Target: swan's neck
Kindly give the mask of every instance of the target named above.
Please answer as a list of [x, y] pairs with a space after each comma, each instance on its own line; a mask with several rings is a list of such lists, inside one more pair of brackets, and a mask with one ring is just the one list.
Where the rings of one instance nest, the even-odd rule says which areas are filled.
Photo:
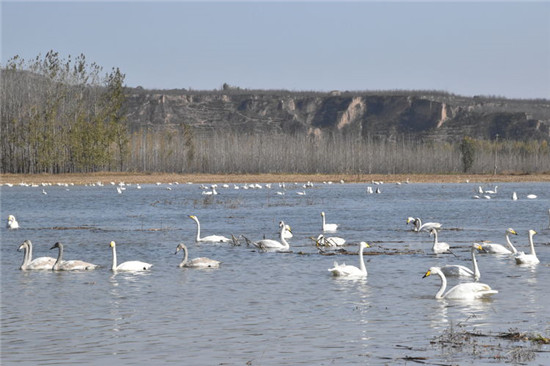
[[52, 269], [55, 270], [59, 269], [59, 267], [62, 261], [63, 249], [63, 247], [61, 245], [57, 248], [59, 249], [58, 256], [58, 257]]
[[509, 233], [506, 233], [506, 239], [507, 243], [511, 250], [513, 254], [516, 254], [517, 252], [516, 248], [514, 246], [511, 241], [509, 237]]
[[322, 215], [322, 230], [325, 231], [325, 224], [326, 226], [325, 221], [325, 215]]
[[114, 246], [112, 246], [112, 269], [113, 271], [116, 270], [117, 266], [117, 260], [116, 247]]
[[436, 293], [435, 298], [437, 299], [441, 299], [443, 298], [443, 294], [445, 290], [447, 285], [447, 281], [445, 276], [442, 272], [438, 271], [437, 274], [440, 276], [441, 280], [441, 286], [438, 292]]
[[28, 262], [29, 264], [32, 260], [33, 250], [32, 245], [29, 240], [28, 244], [27, 242], [28, 250]]
[[195, 221], [197, 225], [196, 240], [196, 241], [200, 241], [200, 223], [197, 219], [193, 220]]
[[476, 248], [472, 248], [471, 251], [472, 260], [473, 266], [474, 278], [476, 281], [479, 280], [480, 276], [480, 273], [476, 258], [475, 253]]
[[182, 249], [184, 253], [184, 257], [182, 261], [179, 266], [180, 267], [182, 267], [187, 263], [188, 259], [188, 251], [186, 247], [183, 247]]
[[[280, 238], [281, 242], [284, 246], [285, 249], [289, 249], [289, 244], [284, 237], [285, 227], [285, 226], [283, 223], [280, 233]], [[324, 217], [323, 215], [323, 219], [324, 221]]]
[[434, 238], [433, 249], [435, 250], [438, 244], [438, 236], [437, 231], [435, 231], [433, 232]]
[[420, 218], [416, 218], [414, 222], [415, 227], [414, 230], [418, 232], [418, 230], [419, 232], [422, 225], [421, 219]]
[[24, 257], [22, 265], [19, 268], [23, 270], [26, 269], [30, 261], [29, 254], [29, 248], [28, 246], [24, 246]]
[[530, 233], [529, 236], [529, 240], [531, 251], [531, 255], [536, 256], [533, 240], [533, 234]]
[[364, 248], [365, 247], [361, 246], [359, 252], [359, 267], [362, 272], [366, 274], [367, 272], [366, 267], [364, 262], [363, 251], [364, 253]]

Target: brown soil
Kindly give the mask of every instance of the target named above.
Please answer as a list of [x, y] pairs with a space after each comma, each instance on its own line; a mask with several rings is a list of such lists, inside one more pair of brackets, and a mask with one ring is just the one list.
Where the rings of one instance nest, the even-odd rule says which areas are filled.
[[199, 174], [140, 173], [112, 173], [101, 172], [97, 173], [53, 174], [0, 174], [0, 182], [13, 184], [26, 183], [30, 184], [51, 183], [62, 183], [87, 184], [99, 182], [106, 183], [112, 182], [139, 183], [185, 183], [189, 182], [196, 183], [266, 183], [289, 182], [326, 182], [331, 181], [336, 183], [342, 180], [347, 183], [368, 183], [372, 181], [382, 181], [386, 183], [406, 182], [408, 178], [410, 183], [463, 183], [468, 181], [474, 183], [521, 182], [550, 182], [550, 174], [512, 174], [490, 175], [442, 174], [399, 174], [393, 175], [369, 174], [357, 174], [353, 175], [339, 174], [320, 174], [316, 175], [308, 174], [250, 174], [246, 175], [234, 174], [227, 175]]

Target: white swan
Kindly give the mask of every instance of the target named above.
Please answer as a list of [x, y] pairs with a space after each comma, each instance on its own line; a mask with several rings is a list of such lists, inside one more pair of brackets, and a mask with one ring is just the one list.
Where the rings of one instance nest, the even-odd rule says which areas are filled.
[[507, 245], [510, 249], [505, 246], [501, 244], [491, 243], [482, 243], [480, 251], [487, 253], [494, 254], [516, 254], [517, 250], [511, 242], [509, 236], [510, 234], [517, 235], [517, 233], [513, 228], [508, 228], [505, 233], [506, 237]]
[[292, 230], [290, 226], [291, 225], [285, 225], [285, 229], [283, 235], [285, 239], [291, 239], [293, 236]]
[[325, 232], [332, 232], [337, 231], [339, 225], [337, 224], [327, 224], [325, 221], [325, 213], [323, 212], [321, 212], [322, 222], [322, 231]]
[[130, 261], [124, 262], [117, 266], [117, 260], [116, 245], [115, 241], [111, 241], [110, 246], [112, 249], [112, 268], [111, 266], [112, 271], [142, 271], [149, 270], [152, 266], [152, 264], [140, 261]]
[[200, 235], [200, 223], [198, 219], [195, 215], [189, 215], [189, 218], [196, 222], [197, 226], [196, 238], [195, 241], [198, 242], [231, 242], [231, 239], [223, 236], [217, 235], [212, 235], [201, 238]]
[[471, 247], [472, 269], [468, 268], [462, 265], [446, 265], [440, 268], [443, 273], [447, 276], [456, 277], [472, 277], [476, 281], [478, 281], [481, 275], [480, 274], [479, 268], [476, 260], [475, 253], [476, 250], [481, 250], [481, 246], [475, 242]]
[[342, 246], [346, 243], [346, 239], [339, 237], [326, 237], [322, 234], [321, 234], [316, 238], [311, 238], [316, 241], [316, 245], [319, 246]]
[[359, 243], [359, 268], [355, 266], [349, 265], [344, 264], [346, 263], [339, 264], [336, 262], [334, 262], [334, 267], [327, 270], [335, 276], [350, 277], [356, 278], [359, 277], [367, 277], [367, 272], [364, 261], [363, 257], [363, 253], [364, 249], [370, 246], [365, 242], [363, 241]]
[[32, 257], [32, 244], [30, 240], [26, 240], [19, 246], [18, 251], [24, 250], [25, 251], [24, 255], [24, 259], [22, 264], [20, 267], [21, 270], [51, 270], [56, 261], [56, 259], [52, 257], [40, 257], [33, 260]]
[[432, 249], [435, 254], [439, 254], [449, 252], [449, 248], [450, 248], [449, 244], [445, 242], [439, 242], [438, 239], [438, 234], [436, 229], [432, 228], [430, 231], [430, 236], [434, 235], [434, 242], [432, 248]]
[[526, 254], [523, 252], [519, 252], [515, 257], [516, 263], [519, 264], [536, 264], [541, 263], [536, 255], [533, 241], [533, 237], [536, 233], [537, 234], [535, 230], [529, 230], [528, 237], [529, 235], [529, 241], [531, 252], [530, 254]]
[[511, 198], [511, 199], [515, 201], [516, 200], [518, 199], [516, 192], [513, 192]]
[[414, 226], [412, 230], [417, 232], [424, 231], [428, 231], [428, 232], [432, 229], [439, 229], [442, 227], [441, 223], [435, 222], [430, 222], [423, 224], [420, 218], [414, 218], [410, 217], [407, 219], [407, 223], [412, 222]]
[[285, 225], [282, 220], [279, 225], [280, 227], [280, 242], [275, 240], [269, 239], [264, 239], [257, 242], [252, 242], [253, 245], [265, 251], [287, 251], [290, 247], [288, 243], [285, 239], [283, 234], [285, 230]]
[[17, 229], [19, 228], [19, 224], [16, 219], [15, 216], [11, 215], [8, 216], [7, 228], [10, 229]]
[[79, 260], [70, 260], [66, 261], [62, 260], [63, 252], [63, 246], [60, 242], [56, 242], [50, 249], [58, 248], [58, 257], [56, 261], [51, 269], [55, 271], [60, 271], [83, 270], [90, 270], [97, 269], [98, 265], [86, 262]]
[[218, 268], [221, 262], [219, 261], [204, 257], [200, 257], [188, 260], [188, 249], [184, 243], [181, 243], [177, 246], [175, 254], [177, 254], [180, 250], [184, 250], [184, 257], [178, 267], [201, 268]]
[[423, 278], [430, 276], [432, 274], [436, 274], [440, 276], [441, 280], [441, 287], [434, 297], [437, 299], [449, 299], [468, 300], [489, 297], [499, 292], [493, 289], [488, 285], [482, 283], [474, 282], [462, 283], [455, 286], [446, 293], [444, 294], [447, 284], [446, 277], [441, 271], [439, 267], [431, 267], [425, 274]]
[[498, 185], [497, 187], [495, 184], [494, 190], [485, 190], [485, 193], [490, 194], [497, 194]]

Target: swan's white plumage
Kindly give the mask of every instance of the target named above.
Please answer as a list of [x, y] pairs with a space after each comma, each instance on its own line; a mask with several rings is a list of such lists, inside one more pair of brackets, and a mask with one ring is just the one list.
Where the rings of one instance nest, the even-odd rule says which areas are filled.
[[327, 270], [335, 276], [338, 276], [351, 278], [366, 277], [367, 273], [366, 267], [364, 263], [363, 254], [364, 249], [370, 246], [365, 242], [363, 241], [359, 243], [359, 267], [351, 265], [346, 265], [345, 263], [339, 264], [336, 262], [334, 262], [334, 267]]
[[477, 281], [481, 276], [475, 255], [475, 250], [481, 250], [481, 246], [475, 242], [471, 247], [472, 269], [462, 265], [446, 265], [440, 268], [445, 275], [449, 277], [469, 277], [473, 278]]
[[515, 257], [516, 263], [519, 264], [536, 264], [540, 263], [540, 261], [536, 255], [536, 254], [533, 241], [533, 237], [536, 233], [537, 234], [535, 230], [529, 230], [528, 236], [529, 238], [529, 242], [531, 251], [530, 254], [526, 254], [523, 252], [519, 252]]
[[198, 268], [218, 268], [221, 262], [219, 261], [204, 257], [200, 257], [189, 260], [188, 257], [188, 249], [184, 243], [181, 243], [177, 246], [175, 254], [177, 254], [180, 250], [184, 250], [184, 259], [180, 262], [179, 267]]
[[16, 216], [10, 215], [8, 217], [7, 228], [10, 229], [17, 229], [19, 228], [19, 224], [15, 217]]
[[434, 242], [432, 248], [432, 249], [435, 254], [440, 254], [449, 252], [450, 247], [448, 243], [438, 241], [438, 234], [436, 229], [433, 227], [430, 231], [430, 235], [434, 235]]
[[19, 246], [18, 251], [25, 250], [24, 259], [22, 264], [20, 267], [21, 270], [51, 270], [56, 261], [56, 259], [52, 257], [40, 257], [33, 260], [32, 257], [33, 250], [32, 247], [32, 243], [30, 240], [26, 240]]
[[345, 245], [346, 241], [346, 239], [339, 237], [326, 237], [322, 234], [321, 234], [315, 239], [317, 247], [318, 246], [341, 246]]
[[508, 249], [505, 245], [494, 243], [481, 243], [481, 251], [492, 254], [506, 254], [508, 255], [517, 253], [517, 250], [511, 242], [509, 236], [510, 234], [517, 235], [517, 233], [513, 228], [508, 228], [505, 233], [505, 237], [507, 242], [507, 246], [511, 249]]
[[97, 269], [98, 265], [83, 261], [79, 260], [62, 260], [63, 252], [63, 246], [60, 242], [56, 242], [50, 249], [58, 248], [58, 257], [56, 261], [51, 269], [55, 271], [62, 271], [85, 270], [90, 270]]
[[112, 271], [142, 271], [149, 270], [152, 266], [152, 264], [140, 261], [130, 261], [124, 262], [118, 265], [117, 263], [116, 244], [114, 241], [110, 241], [110, 246], [112, 249], [112, 268], [111, 266]]
[[440, 276], [441, 280], [441, 286], [435, 296], [436, 299], [446, 299], [469, 300], [489, 297], [499, 292], [492, 289], [489, 285], [481, 283], [475, 282], [462, 283], [455, 286], [445, 293], [444, 294], [447, 284], [446, 277], [440, 269], [439, 267], [431, 267], [422, 278], [430, 276], [432, 274], [436, 274]]
[[284, 233], [285, 229], [285, 224], [282, 220], [279, 225], [280, 229], [280, 242], [275, 240], [269, 239], [264, 239], [256, 242], [252, 242], [253, 245], [265, 251], [286, 251], [290, 249], [289, 243], [285, 240]]
[[333, 224], [331, 223], [327, 224], [325, 220], [325, 213], [323, 212], [321, 212], [322, 222], [322, 231], [325, 232], [333, 232], [338, 230], [338, 224]]
[[189, 219], [190, 217], [195, 222], [197, 226], [196, 237], [195, 241], [198, 242], [229, 242], [233, 241], [229, 238], [223, 236], [217, 235], [212, 235], [200, 238], [200, 229], [201, 231], [200, 223], [198, 219], [195, 215], [189, 215]]

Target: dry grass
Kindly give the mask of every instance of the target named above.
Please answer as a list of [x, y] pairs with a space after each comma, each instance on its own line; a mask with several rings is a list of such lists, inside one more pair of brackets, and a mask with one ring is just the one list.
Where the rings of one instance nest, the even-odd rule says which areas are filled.
[[168, 183], [175, 182], [184, 183], [188, 182], [199, 183], [260, 183], [293, 182], [326, 182], [331, 181], [336, 183], [342, 180], [348, 183], [368, 183], [372, 181], [382, 181], [386, 183], [404, 182], [408, 179], [412, 183], [463, 183], [467, 181], [474, 183], [519, 182], [550, 182], [550, 174], [525, 174], [479, 175], [451, 174], [447, 175], [415, 174], [384, 175], [378, 174], [369, 175], [365, 174], [344, 175], [340, 174], [329, 175], [293, 174], [224, 175], [204, 174], [138, 173], [116, 173], [101, 172], [97, 173], [51, 174], [0, 174], [0, 182], [14, 184], [23, 183], [61, 183], [88, 184], [100, 181], [104, 183], [111, 182], [140, 183], [144, 184], [151, 183]]

